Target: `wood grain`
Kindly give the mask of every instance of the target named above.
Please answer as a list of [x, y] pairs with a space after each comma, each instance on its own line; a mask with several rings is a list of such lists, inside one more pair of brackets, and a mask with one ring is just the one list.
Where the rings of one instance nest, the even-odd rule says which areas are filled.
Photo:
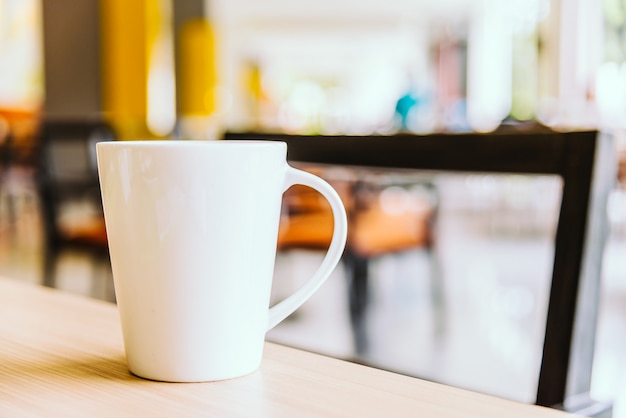
[[154, 382], [135, 377], [127, 371], [116, 305], [0, 277], [0, 416], [92, 417], [131, 416], [211, 416], [298, 417], [309, 416], [338, 417], [422, 416], [431, 418], [444, 417], [566, 417], [565, 413], [551, 409], [509, 401], [383, 371], [270, 343], [266, 344], [263, 364], [259, 370], [245, 377], [220, 382], [187, 384]]

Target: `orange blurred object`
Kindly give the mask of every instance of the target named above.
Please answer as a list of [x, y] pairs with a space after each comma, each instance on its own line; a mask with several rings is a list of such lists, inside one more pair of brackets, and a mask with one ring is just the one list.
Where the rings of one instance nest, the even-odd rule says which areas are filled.
[[[366, 258], [417, 247], [429, 247], [432, 239], [431, 226], [435, 208], [424, 197], [399, 188], [374, 187], [364, 188], [355, 180], [328, 181], [335, 188], [343, 200], [348, 216], [349, 228], [347, 250]], [[279, 249], [297, 248], [324, 249], [329, 246], [333, 231], [333, 218], [329, 205], [318, 193], [304, 186], [294, 186], [285, 193], [284, 212], [280, 226], [278, 244]], [[396, 198], [388, 196], [387, 190], [395, 189]], [[324, 177], [323, 171], [308, 169]]]

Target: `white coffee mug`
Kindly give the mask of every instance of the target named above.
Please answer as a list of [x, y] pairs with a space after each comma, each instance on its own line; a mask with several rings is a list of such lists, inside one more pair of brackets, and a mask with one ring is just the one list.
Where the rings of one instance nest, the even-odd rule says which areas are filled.
[[[128, 365], [133, 374], [153, 380], [180, 382], [214, 381], [245, 375], [257, 369], [261, 363], [265, 334], [305, 302], [331, 274], [341, 257], [347, 236], [346, 214], [339, 196], [325, 181], [311, 174], [291, 167], [286, 161], [286, 143], [270, 141], [228, 141], [147, 140], [97, 143], [97, 157], [114, 283]], [[291, 296], [270, 308], [269, 303], [276, 251], [282, 195], [293, 184], [304, 184], [317, 190], [329, 201], [334, 217], [334, 234], [328, 251], [317, 272]]]

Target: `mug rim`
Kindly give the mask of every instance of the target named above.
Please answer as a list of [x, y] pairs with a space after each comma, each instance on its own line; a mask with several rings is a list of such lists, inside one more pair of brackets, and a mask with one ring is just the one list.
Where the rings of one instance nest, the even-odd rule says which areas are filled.
[[96, 143], [96, 147], [122, 147], [126, 146], [139, 147], [161, 147], [184, 146], [220, 146], [227, 145], [231, 146], [238, 145], [245, 145], [261, 147], [278, 147], [285, 146], [287, 142], [281, 141], [258, 139], [221, 140], [212, 140], [192, 139], [188, 140], [182, 139], [159, 139], [155, 140], [145, 139], [139, 139], [137, 140], [118, 140], [100, 141]]

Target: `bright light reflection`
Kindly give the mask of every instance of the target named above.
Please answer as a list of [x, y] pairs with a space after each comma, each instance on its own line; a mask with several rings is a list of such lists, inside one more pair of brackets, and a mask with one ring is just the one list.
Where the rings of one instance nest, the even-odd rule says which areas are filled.
[[512, 46], [511, 19], [507, 19], [507, 10], [485, 1], [485, 4], [474, 17], [470, 30], [468, 41], [468, 120], [473, 128], [478, 131], [489, 131], [497, 127], [500, 122], [510, 112], [512, 100]]
[[41, 31], [41, 3], [37, 0], [0, 0], [0, 107], [4, 107], [16, 109], [32, 109], [39, 106], [43, 98], [43, 77]]
[[626, 80], [624, 66], [620, 67], [617, 63], [612, 62], [608, 62], [601, 65], [596, 74], [596, 100], [599, 113], [603, 124], [609, 127], [621, 127], [625, 126], [623, 115], [626, 110]]
[[[166, 136], [174, 130], [176, 119], [175, 84], [174, 63], [173, 42], [171, 30], [168, 25], [164, 25], [154, 42], [150, 62], [147, 84], [147, 125], [149, 130], [159, 136]], [[166, 1], [162, 2], [164, 20], [171, 18], [170, 5]]]

